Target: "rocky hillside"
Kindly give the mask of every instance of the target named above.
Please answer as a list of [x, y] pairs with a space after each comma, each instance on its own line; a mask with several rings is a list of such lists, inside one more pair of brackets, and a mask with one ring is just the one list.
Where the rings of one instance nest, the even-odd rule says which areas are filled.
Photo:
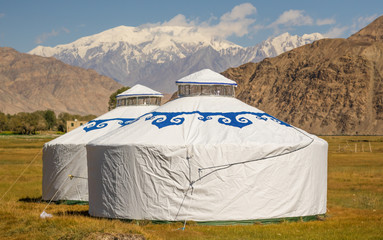
[[313, 133], [320, 134], [371, 134], [383, 135], [383, 16], [382, 16], [360, 31], [347, 39], [323, 39], [290, 51], [273, 58], [269, 58], [257, 63], [249, 63], [236, 68], [229, 69], [222, 74], [240, 83], [236, 93], [238, 98], [291, 124]]
[[107, 107], [109, 96], [117, 89], [122, 86], [110, 78], [99, 75], [95, 70], [87, 70], [77, 67], [73, 67], [53, 58], [49, 58], [20, 53], [13, 49], [9, 48], [0, 48], [0, 111], [6, 113], [29, 112], [40, 110], [52, 109], [56, 112], [66, 112], [78, 114], [92, 114], [99, 115], [107, 111]]

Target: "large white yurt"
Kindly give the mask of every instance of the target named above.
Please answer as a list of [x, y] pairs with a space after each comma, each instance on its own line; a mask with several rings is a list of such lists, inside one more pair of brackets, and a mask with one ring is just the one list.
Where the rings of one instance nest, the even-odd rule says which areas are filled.
[[170, 221], [192, 220], [197, 222], [242, 221], [313, 216], [326, 213], [327, 177], [327, 142], [302, 130], [283, 122], [256, 108], [242, 102], [234, 97], [234, 90], [236, 83], [213, 71], [206, 69], [190, 75], [177, 81], [180, 97], [142, 116], [132, 123], [87, 144], [89, 179], [89, 212], [92, 216], [112, 218]]
[[45, 144], [43, 150], [43, 167], [42, 200], [65, 200], [88, 201], [88, 178], [86, 151], [85, 145], [90, 141], [103, 135], [111, 131], [127, 124], [142, 115], [153, 110], [159, 106], [163, 94], [146, 87], [139, 84], [116, 96], [117, 107], [101, 116]]

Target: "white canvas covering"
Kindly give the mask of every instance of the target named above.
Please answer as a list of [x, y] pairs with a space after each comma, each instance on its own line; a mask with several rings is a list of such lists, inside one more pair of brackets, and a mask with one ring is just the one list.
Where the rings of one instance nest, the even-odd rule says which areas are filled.
[[[88, 201], [88, 190], [86, 149], [85, 146], [88, 142], [105, 134], [108, 132], [121, 127], [132, 121], [138, 117], [159, 107], [155, 105], [140, 106], [122, 106], [114, 109], [78, 128], [45, 144], [43, 150], [43, 169], [42, 196], [43, 200], [67, 200]], [[71, 178], [67, 177], [70, 175], [74, 176]]]
[[195, 96], [176, 99], [141, 117], [136, 121], [87, 144], [89, 184], [89, 212], [92, 216], [112, 218], [160, 220], [169, 221], [182, 220], [205, 221], [233, 221], [305, 216], [326, 213], [327, 179], [327, 143], [323, 140], [278, 120], [267, 114], [232, 97], [212, 96]]

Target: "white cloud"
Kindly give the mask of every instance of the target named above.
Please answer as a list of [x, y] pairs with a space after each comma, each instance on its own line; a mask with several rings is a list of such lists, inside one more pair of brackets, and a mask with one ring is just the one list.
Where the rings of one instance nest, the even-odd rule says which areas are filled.
[[347, 26], [343, 26], [345, 27], [335, 27], [331, 28], [328, 32], [324, 34], [325, 37], [332, 38], [338, 38], [343, 36], [345, 32], [349, 30], [351, 28]]
[[208, 28], [215, 35], [224, 38], [233, 35], [241, 37], [249, 33], [251, 25], [256, 21], [254, 17], [256, 13], [256, 8], [252, 4], [248, 3], [244, 3], [234, 7], [231, 12], [226, 13], [222, 15], [218, 24]]
[[44, 33], [38, 36], [35, 41], [36, 44], [41, 44], [47, 40], [49, 38], [55, 36], [57, 36], [59, 32], [53, 29], [52, 31], [48, 33]]
[[316, 25], [318, 26], [327, 25], [331, 25], [336, 23], [335, 19], [331, 18], [326, 18], [328, 19], [317, 19], [316, 21]]
[[186, 18], [184, 15], [180, 14], [177, 15], [168, 21], [161, 23], [150, 23], [139, 26], [142, 27], [171, 26], [182, 26], [193, 27], [199, 32], [209, 35], [213, 37], [217, 37], [226, 38], [233, 35], [241, 37], [247, 34], [254, 29], [251, 26], [255, 21], [256, 8], [252, 4], [248, 3], [244, 3], [234, 7], [231, 11], [224, 14], [218, 19], [218, 23], [214, 24], [213, 22], [217, 20], [217, 17], [211, 16], [209, 20], [204, 22], [200, 22], [196, 19], [191, 20]]
[[309, 26], [314, 25], [318, 26], [327, 25], [331, 25], [336, 23], [336, 20], [332, 18], [318, 19], [315, 22], [314, 20], [311, 16], [307, 15], [304, 10], [297, 10], [291, 9], [289, 10], [284, 12], [279, 16], [277, 20], [276, 20], [268, 26], [265, 28], [273, 28], [277, 31], [278, 31], [278, 27], [279, 25], [283, 25], [284, 27], [303, 26]]
[[63, 31], [68, 34], [70, 33], [70, 30], [66, 29], [68, 28], [63, 27], [62, 30]]
[[351, 32], [354, 33], [358, 31], [366, 26], [370, 23], [377, 18], [378, 15], [376, 14], [372, 14], [374, 15], [364, 17], [360, 17], [356, 19], [354, 19], [353, 24], [351, 27]]
[[332, 28], [326, 33], [323, 35], [330, 38], [347, 37], [344, 35], [351, 35], [363, 28], [377, 18], [378, 14], [374, 14], [370, 16], [356, 18], [353, 20], [353, 24], [350, 26], [336, 26]]
[[303, 10], [289, 10], [284, 12], [279, 16], [277, 20], [269, 26], [274, 27], [278, 25], [293, 26], [313, 25], [313, 20], [310, 16], [306, 15], [305, 14]]
[[178, 14], [170, 20], [160, 25], [167, 26], [194, 26], [196, 25], [195, 21], [193, 21], [187, 20], [185, 16], [181, 14]]
[[[275, 21], [270, 24], [265, 26], [259, 25], [255, 26], [255, 31], [263, 29], [270, 29], [270, 28], [274, 29], [274, 35], [280, 34], [281, 32], [292, 31], [297, 27], [304, 26], [315, 26], [332, 25], [336, 23], [336, 20], [333, 18], [314, 19], [310, 16], [303, 10], [290, 9], [290, 10], [283, 12]], [[327, 37], [338, 37], [342, 35], [347, 29], [343, 27], [334, 27], [327, 33]]]
[[[273, 29], [275, 35], [281, 32], [292, 31], [296, 28], [302, 26], [319, 26], [336, 24], [336, 20], [333, 18], [323, 18], [315, 19], [313, 18], [303, 10], [292, 9], [285, 11], [275, 20], [270, 24], [256, 24], [256, 18], [257, 8], [250, 3], [244, 3], [234, 7], [231, 11], [224, 13], [221, 17], [212, 16], [206, 21], [201, 22], [198, 18], [192, 19], [185, 18], [185, 15], [179, 14], [170, 19], [169, 21], [153, 23], [149, 23], [139, 26], [140, 28], [163, 26], [181, 26], [194, 28], [194, 31], [213, 37], [217, 37], [225, 39], [232, 36], [242, 37], [246, 35], [250, 36], [262, 30]], [[333, 27], [327, 34], [332, 37], [337, 37], [342, 35], [347, 29], [344, 27]]]
[[54, 28], [51, 32], [48, 33], [44, 33], [36, 37], [35, 43], [37, 44], [41, 44], [43, 43], [49, 38], [57, 36], [61, 33], [64, 32], [67, 34], [71, 32], [66, 28], [63, 27], [59, 30], [55, 30]]
[[258, 25], [254, 25], [252, 30], [256, 33], [257, 32], [261, 30], [266, 28], [266, 26], [261, 24], [256, 24]]
[[246, 18], [248, 16], [256, 13], [256, 9], [252, 4], [248, 3], [243, 3], [245, 4], [241, 4], [234, 7], [231, 12], [226, 13], [221, 17], [221, 21], [226, 22], [232, 22], [238, 20], [242, 20]]

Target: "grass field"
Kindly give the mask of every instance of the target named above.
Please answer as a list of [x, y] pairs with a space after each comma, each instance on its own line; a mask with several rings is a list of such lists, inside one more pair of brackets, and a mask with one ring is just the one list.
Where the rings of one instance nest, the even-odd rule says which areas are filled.
[[42, 165], [41, 154], [42, 145], [53, 137], [45, 136], [0, 136], [0, 199], [38, 153], [35, 161], [30, 165], [19, 180], [0, 202], [0, 239], [160, 239], [332, 239], [383, 239], [383, 136], [323, 137], [329, 144], [328, 197], [328, 210], [325, 218], [321, 221], [299, 222], [263, 225], [259, 224], [242, 226], [200, 226], [190, 223], [184, 231], [176, 230], [183, 225], [179, 223], [163, 225], [142, 221], [129, 222], [125, 221], [94, 218], [87, 215], [88, 205], [49, 205], [47, 212], [55, 216], [50, 219], [40, 219], [39, 215], [47, 204], [37, 202], [41, 194]]

